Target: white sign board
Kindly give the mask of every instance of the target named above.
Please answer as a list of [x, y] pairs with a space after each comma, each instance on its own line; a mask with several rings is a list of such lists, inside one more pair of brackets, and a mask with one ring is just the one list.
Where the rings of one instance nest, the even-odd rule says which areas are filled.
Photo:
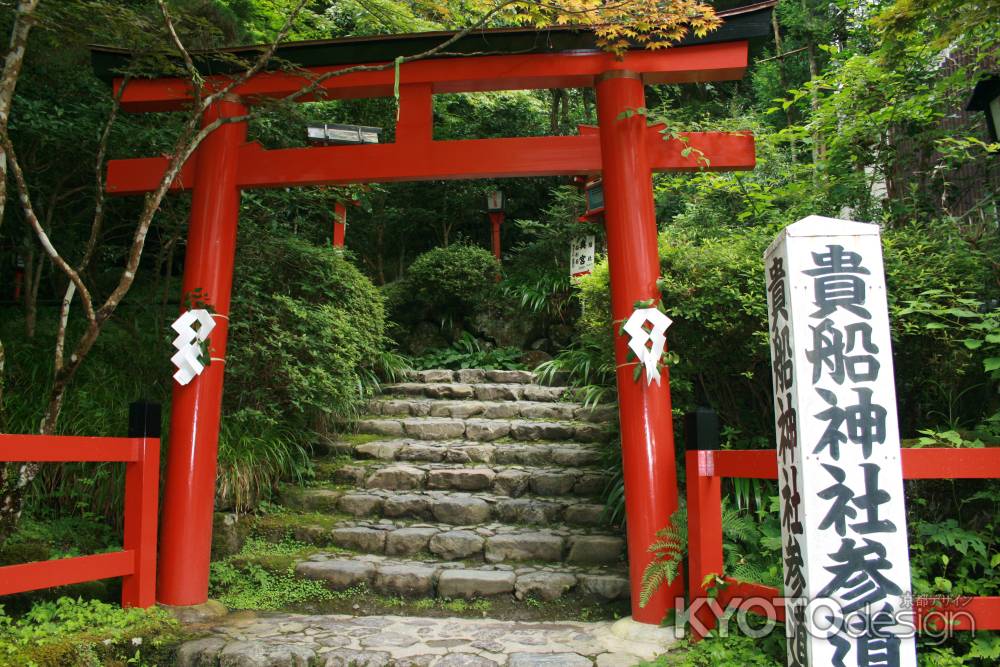
[[573, 239], [571, 246], [571, 263], [570, 272], [573, 277], [577, 277], [591, 273], [594, 267], [595, 257], [595, 236], [589, 235]]
[[913, 615], [898, 427], [885, 283], [879, 229], [875, 225], [811, 216], [787, 227], [765, 252], [765, 267], [774, 391], [785, 592], [789, 666], [861, 666], [910, 667], [916, 665]]

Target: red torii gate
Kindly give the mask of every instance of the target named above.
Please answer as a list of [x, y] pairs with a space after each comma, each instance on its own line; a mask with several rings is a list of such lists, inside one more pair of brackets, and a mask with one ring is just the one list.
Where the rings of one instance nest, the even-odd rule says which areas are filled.
[[[726, 41], [680, 46], [662, 51], [630, 51], [619, 57], [592, 48], [541, 53], [433, 58], [405, 64], [400, 70], [399, 111], [395, 143], [327, 146], [270, 150], [246, 139], [246, 122], [225, 123], [206, 138], [172, 185], [173, 190], [193, 190], [182, 293], [200, 288], [216, 311], [210, 366], [187, 386], [174, 385], [159, 567], [158, 601], [171, 605], [197, 605], [207, 599], [219, 423], [240, 193], [241, 189], [418, 180], [602, 174], [615, 322], [628, 318], [638, 300], [659, 299], [657, 238], [651, 172], [700, 169], [698, 151], [683, 155], [684, 142], [664, 139], [658, 127], [648, 127], [644, 116], [622, 112], [645, 108], [643, 85], [740, 79], [747, 65], [748, 41], [734, 37], [758, 36], [737, 21], [721, 30]], [[634, 382], [625, 339], [616, 332], [616, 356], [625, 486], [633, 618], [644, 623], [660, 623], [675, 596], [683, 595], [683, 581], [659, 592], [644, 609], [638, 606], [641, 579], [655, 531], [666, 526], [678, 503], [669, 383]], [[437, 141], [432, 138], [432, 94], [457, 92], [595, 86], [599, 129], [582, 135]], [[297, 74], [277, 71], [258, 74], [233, 91], [233, 97], [211, 107], [204, 121], [239, 116], [261, 98], [281, 98], [299, 91], [308, 81]], [[752, 169], [755, 162], [753, 137], [746, 133], [687, 133], [687, 141], [708, 159], [711, 171]], [[190, 83], [183, 79], [131, 80], [121, 98], [122, 109], [132, 112], [181, 110], [189, 101]], [[166, 171], [165, 157], [110, 160], [106, 188], [113, 195], [135, 195], [154, 189]], [[323, 99], [393, 96], [395, 76], [392, 67], [382, 71], [354, 73], [328, 79], [321, 85]], [[314, 54], [317, 46], [364, 48], [378, 41], [398, 51], [368, 62], [388, 62], [407, 49], [406, 39], [427, 39], [426, 34], [378, 40], [344, 40], [283, 46], [278, 54], [287, 60], [299, 50]], [[494, 46], [536, 32], [505, 29], [476, 35]], [[97, 68], [128, 57], [127, 53], [95, 46], [94, 57]], [[342, 57], [336, 65], [309, 63], [308, 70], [317, 75], [346, 65]], [[207, 87], [225, 77], [207, 76]]]

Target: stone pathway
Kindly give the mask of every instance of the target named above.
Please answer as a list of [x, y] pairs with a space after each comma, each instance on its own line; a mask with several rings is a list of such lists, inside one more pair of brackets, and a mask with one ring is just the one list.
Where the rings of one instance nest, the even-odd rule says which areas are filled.
[[589, 623], [573, 622], [527, 623], [522, 622], [447, 618], [410, 618], [395, 616], [356, 617], [339, 615], [250, 614], [233, 614], [222, 624], [212, 629], [210, 636], [186, 643], [178, 650], [177, 667], [199, 667], [211, 665], [226, 667], [629, 667], [651, 658], [664, 649], [662, 644], [638, 641], [612, 622]]

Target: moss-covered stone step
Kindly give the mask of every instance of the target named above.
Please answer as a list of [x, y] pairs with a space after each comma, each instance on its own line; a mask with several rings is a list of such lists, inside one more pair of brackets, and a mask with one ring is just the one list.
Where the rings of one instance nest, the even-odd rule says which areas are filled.
[[577, 498], [557, 497], [529, 497], [515, 498], [486, 493], [429, 490], [423, 491], [393, 491], [378, 489], [359, 491], [336, 486], [302, 488], [290, 486], [282, 490], [282, 503], [294, 509], [315, 512], [337, 512], [359, 518], [382, 518], [427, 520], [452, 525], [475, 525], [494, 522], [525, 525], [549, 525], [557, 523], [588, 527], [599, 526], [605, 524], [604, 505], [585, 502]]
[[529, 493], [541, 496], [577, 496], [593, 498], [600, 495], [607, 482], [607, 473], [598, 470], [560, 467], [510, 466], [492, 464], [428, 463], [421, 464], [393, 462], [386, 464], [351, 464], [332, 466], [317, 465], [318, 478], [341, 484], [348, 484], [360, 489], [484, 491], [504, 496], [520, 497]]
[[317, 554], [296, 565], [295, 571], [300, 576], [323, 581], [333, 590], [343, 590], [361, 586], [370, 587], [380, 594], [405, 597], [479, 598], [495, 596], [511, 596], [521, 599], [528, 597], [549, 601], [574, 593], [605, 601], [626, 599], [630, 596], [628, 575], [622, 566], [578, 567], [563, 565], [539, 566], [485, 565], [471, 566], [463, 563], [396, 559], [374, 555], [349, 558], [338, 555]]
[[544, 383], [538, 375], [530, 371], [522, 370], [496, 370], [474, 369], [451, 370], [447, 369], [433, 369], [418, 371], [409, 371], [403, 374], [403, 379], [410, 382], [431, 383], [492, 383], [515, 384], [545, 384], [558, 385], [565, 384], [569, 377], [563, 373], [555, 373], [550, 383]]
[[519, 419], [454, 418], [440, 417], [413, 417], [407, 418], [378, 417], [358, 420], [355, 427], [359, 433], [406, 437], [423, 440], [447, 440], [462, 439], [487, 442], [508, 438], [523, 441], [554, 441], [603, 442], [609, 438], [608, 431], [601, 425], [589, 422], [561, 421], [539, 421]]
[[552, 465], [582, 467], [601, 464], [602, 452], [598, 445], [591, 443], [560, 442], [556, 443], [530, 443], [504, 440], [487, 443], [478, 441], [457, 440], [441, 441], [424, 441], [413, 439], [390, 439], [359, 440], [352, 439], [328, 443], [328, 449], [334, 453], [367, 460], [439, 463], [443, 462], [467, 464], [476, 463], [507, 465]]
[[510, 419], [514, 418], [556, 420], [577, 420], [605, 424], [617, 419], [617, 407], [610, 404], [589, 406], [576, 402], [508, 401], [452, 400], [447, 399], [382, 397], [369, 402], [369, 412], [373, 415], [407, 417], [443, 417], [462, 418], [479, 417], [489, 419]]
[[572, 393], [565, 387], [557, 387], [518, 383], [462, 382], [439, 382], [435, 383], [419, 382], [404, 382], [383, 385], [383, 394], [438, 399], [495, 401], [518, 401], [522, 400], [542, 402], [553, 402], [560, 401]]
[[259, 518], [254, 528], [255, 535], [274, 542], [280, 542], [290, 536], [300, 542], [318, 547], [338, 547], [356, 552], [402, 557], [426, 556], [439, 559], [487, 562], [564, 562], [576, 565], [602, 565], [620, 563], [624, 554], [624, 539], [616, 533], [557, 525], [542, 527], [524, 527], [496, 523], [473, 526], [454, 526], [446, 524], [383, 519], [367, 521], [286, 520], [287, 516], [280, 516]]

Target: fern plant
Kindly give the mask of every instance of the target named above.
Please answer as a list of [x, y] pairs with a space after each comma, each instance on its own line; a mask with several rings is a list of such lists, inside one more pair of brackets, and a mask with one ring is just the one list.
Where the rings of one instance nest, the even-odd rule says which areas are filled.
[[[776, 528], [777, 516], [773, 514], [768, 517], [763, 525], [757, 524], [748, 512], [734, 508], [724, 501], [722, 509], [723, 559], [726, 576], [739, 580], [777, 586], [781, 586], [780, 551], [780, 540], [768, 539]], [[688, 548], [687, 530], [688, 518], [686, 507], [681, 507], [671, 515], [670, 523], [656, 533], [657, 539], [648, 549], [655, 556], [644, 571], [641, 583], [640, 606], [644, 607], [662, 585], [672, 583], [680, 573]]]

